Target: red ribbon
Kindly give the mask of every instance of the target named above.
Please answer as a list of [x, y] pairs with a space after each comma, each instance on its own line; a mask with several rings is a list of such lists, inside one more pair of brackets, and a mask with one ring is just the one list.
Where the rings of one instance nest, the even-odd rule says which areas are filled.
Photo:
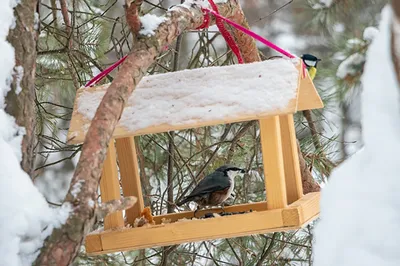
[[[213, 0], [209, 0], [209, 2], [212, 7], [214, 11], [212, 14], [218, 14], [218, 16], [216, 16], [216, 24], [218, 28], [228, 45], [236, 56], [238, 60], [239, 64], [241, 64], [244, 62], [240, 52], [240, 50], [234, 39], [230, 33], [225, 27], [223, 22], [224, 18], [223, 16], [219, 15], [218, 7], [217, 6], [214, 2]], [[204, 9], [208, 12], [212, 10]]]
[[[269, 47], [286, 56], [290, 58], [295, 58], [296, 56], [288, 52], [264, 38], [252, 31], [224, 17], [219, 14], [217, 6], [213, 0], [208, 0], [214, 11], [206, 8], [202, 8], [204, 15], [204, 19], [203, 24], [196, 29], [208, 28], [210, 19], [209, 14], [213, 14], [216, 18], [216, 24], [222, 35], [231, 49], [238, 59], [238, 61], [241, 65], [243, 63], [243, 59], [241, 55], [240, 50], [234, 39], [224, 25], [224, 21], [241, 31], [264, 44]], [[106, 69], [97, 75], [86, 84], [85, 87], [88, 87], [94, 84], [97, 84], [100, 80], [106, 76], [126, 59], [127, 55], [122, 58]], [[303, 74], [305, 77], [305, 65], [303, 64]]]

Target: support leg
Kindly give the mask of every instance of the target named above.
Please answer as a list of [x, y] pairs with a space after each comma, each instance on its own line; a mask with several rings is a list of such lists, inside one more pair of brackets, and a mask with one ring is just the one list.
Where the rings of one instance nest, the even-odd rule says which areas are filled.
[[144, 208], [144, 204], [138, 164], [135, 142], [133, 137], [127, 137], [127, 138], [116, 139], [116, 146], [118, 157], [119, 166], [121, 179], [121, 183], [124, 196], [135, 196], [138, 200], [136, 204], [131, 208], [126, 210], [126, 217], [129, 224], [133, 225], [135, 219], [139, 217], [141, 212]]
[[286, 115], [280, 116], [280, 124], [282, 140], [283, 155], [284, 161], [284, 168], [286, 184], [287, 198], [288, 204], [295, 202], [303, 196], [303, 192], [299, 159], [298, 151], [297, 150], [296, 135], [293, 116], [291, 113], [290, 115]]
[[[102, 202], [106, 202], [112, 200], [120, 199], [120, 189], [118, 177], [117, 163], [116, 158], [116, 153], [114, 144], [114, 140], [112, 139], [109, 146], [106, 158], [104, 164], [101, 178], [100, 182], [100, 186], [101, 198]], [[117, 211], [119, 212], [112, 213], [105, 217], [104, 222], [104, 228], [105, 230], [114, 228], [123, 227], [124, 223], [122, 213], [122, 211]]]
[[263, 161], [265, 180], [267, 203], [268, 209], [275, 209], [287, 207], [287, 201], [284, 168], [282, 146], [280, 126], [279, 116], [275, 116], [268, 118], [259, 120], [260, 127], [261, 143], [263, 157]]

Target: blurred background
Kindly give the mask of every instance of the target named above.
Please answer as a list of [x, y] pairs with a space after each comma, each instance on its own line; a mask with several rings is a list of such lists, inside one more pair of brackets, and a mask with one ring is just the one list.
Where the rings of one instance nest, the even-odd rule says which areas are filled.
[[[332, 170], [362, 147], [362, 128], [360, 124], [360, 94], [362, 90], [360, 79], [365, 61], [365, 53], [376, 33], [382, 8], [389, 1], [381, 0], [312, 0], [241, 0], [241, 4], [252, 30], [296, 55], [310, 53], [323, 60], [319, 63], [315, 84], [326, 106], [323, 110], [313, 111], [312, 118], [307, 120], [301, 112], [295, 116], [297, 133], [303, 155], [317, 182], [322, 186], [327, 182]], [[105, 68], [128, 53], [132, 47], [132, 37], [125, 22], [122, 0], [75, 0], [67, 1], [71, 24], [67, 26], [61, 14], [59, 0], [45, 0], [40, 3], [39, 41], [36, 78], [37, 110], [37, 132], [39, 139], [34, 181], [51, 205], [59, 206], [65, 197], [80, 151], [80, 145], [66, 145], [66, 135], [69, 125], [76, 90]], [[176, 209], [173, 203], [184, 196], [184, 192], [194, 179], [200, 179], [222, 164], [230, 163], [249, 170], [242, 180], [237, 180], [234, 192], [235, 197], [229, 200], [230, 204], [253, 202], [266, 200], [258, 124], [252, 121], [246, 122], [136, 137], [141, 180], [145, 204], [151, 207], [154, 215], [182, 210], [189, 207]], [[87, 256], [83, 247], [75, 265], [312, 265], [313, 228], [312, 224], [300, 231], [259, 235], [223, 240], [206, 241], [162, 248], [156, 248], [91, 257]], [[212, 26], [207, 30], [184, 32], [179, 39], [158, 57], [157, 62], [149, 70], [149, 75], [210, 66], [232, 65], [236, 60], [216, 27]], [[154, 0], [143, 3], [142, 12], [163, 15], [170, 6], [181, 4], [180, 0]], [[277, 54], [260, 43], [256, 43], [264, 60]], [[100, 84], [111, 82], [114, 72]], [[316, 127], [317, 133], [310, 131], [310, 124]], [[100, 221], [95, 228], [102, 228]]]

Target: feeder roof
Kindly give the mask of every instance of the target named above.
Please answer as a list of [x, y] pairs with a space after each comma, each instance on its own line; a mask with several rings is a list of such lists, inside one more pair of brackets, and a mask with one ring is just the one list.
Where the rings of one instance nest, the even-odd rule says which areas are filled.
[[[247, 64], [211, 67], [147, 76], [143, 78], [129, 99], [114, 133], [113, 138], [155, 133], [220, 124], [253, 120], [274, 115], [289, 114], [300, 110], [322, 108], [323, 104], [309, 76], [302, 77], [302, 72], [300, 64], [297, 60], [281, 59], [276, 59]], [[100, 86], [79, 89], [77, 93], [68, 137], [69, 143], [81, 143], [109, 84]]]

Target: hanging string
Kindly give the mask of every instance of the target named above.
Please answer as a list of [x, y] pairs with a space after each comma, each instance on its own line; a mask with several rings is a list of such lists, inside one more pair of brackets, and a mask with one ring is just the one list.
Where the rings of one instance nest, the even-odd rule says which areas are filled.
[[[216, 24], [221, 34], [224, 38], [228, 45], [236, 56], [238, 60], [239, 64], [241, 64], [244, 62], [240, 52], [240, 50], [237, 44], [232, 36], [229, 31], [225, 28], [224, 23], [222, 18], [224, 18], [223, 16], [219, 15], [218, 7], [217, 6], [214, 2], [213, 0], [208, 0], [210, 4], [213, 9], [214, 10], [212, 14], [218, 14], [218, 16], [216, 16]], [[207, 9], [203, 9], [207, 11], [209, 10]]]
[[89, 87], [96, 84], [102, 79], [115, 69], [117, 67], [126, 59], [127, 55], [126, 55], [120, 59], [109, 67], [104, 70], [94, 77], [87, 83], [86, 82], [85, 87]]
[[[296, 56], [283, 49], [266, 39], [252, 31], [233, 21], [225, 17], [220, 15], [217, 6], [213, 0], [208, 0], [213, 10], [206, 8], [202, 8], [204, 16], [203, 23], [196, 29], [203, 29], [209, 27], [210, 18], [209, 14], [215, 15], [216, 20], [216, 24], [222, 35], [233, 52], [236, 56], [240, 64], [244, 63], [241, 55], [240, 50], [234, 39], [224, 25], [224, 21], [232, 26], [253, 38], [259, 41], [274, 50], [290, 58], [296, 58]], [[85, 86], [86, 87], [96, 84], [102, 79], [106, 76], [118, 66], [126, 59], [127, 55], [126, 55], [112, 65], [101, 72], [88, 82]], [[306, 76], [305, 66], [306, 65], [302, 64], [303, 72], [303, 76]]]
[[209, 27], [210, 20], [210, 16], [208, 12], [207, 12], [202, 9], [203, 13], [203, 22], [200, 26], [196, 28], [196, 30], [205, 29]]

